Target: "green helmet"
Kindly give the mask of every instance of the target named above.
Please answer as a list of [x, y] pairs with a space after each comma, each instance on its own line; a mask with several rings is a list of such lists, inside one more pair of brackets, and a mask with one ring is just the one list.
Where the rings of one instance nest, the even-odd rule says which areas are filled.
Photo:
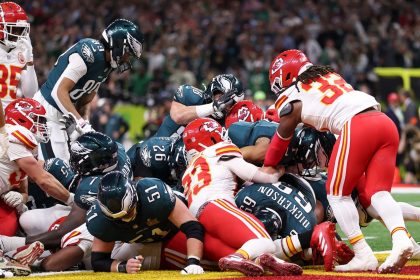
[[111, 68], [118, 68], [119, 72], [123, 72], [127, 70], [131, 69], [131, 64], [129, 61], [125, 62], [122, 59], [124, 55], [128, 52], [136, 58], [139, 59], [141, 55], [143, 49], [144, 37], [138, 26], [132, 22], [124, 19], [118, 19], [113, 22], [103, 31], [102, 36], [102, 41], [106, 49], [110, 50], [111, 62]]
[[103, 176], [98, 188], [98, 196], [97, 198], [102, 212], [108, 219], [115, 220], [121, 220], [127, 222], [132, 221], [136, 216], [135, 208], [137, 207], [138, 198], [136, 189], [133, 182], [126, 177], [121, 171], [113, 171]]

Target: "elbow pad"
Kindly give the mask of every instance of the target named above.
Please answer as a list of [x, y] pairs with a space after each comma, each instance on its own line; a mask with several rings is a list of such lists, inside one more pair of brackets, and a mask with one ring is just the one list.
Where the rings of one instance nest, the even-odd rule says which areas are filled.
[[91, 255], [91, 263], [92, 267], [95, 272], [110, 272], [113, 259], [111, 259], [111, 253], [99, 252], [92, 252]]
[[199, 240], [203, 242], [204, 238], [204, 228], [200, 222], [196, 221], [189, 221], [184, 223], [180, 226], [180, 230], [186, 235], [187, 239], [192, 238], [198, 239]]

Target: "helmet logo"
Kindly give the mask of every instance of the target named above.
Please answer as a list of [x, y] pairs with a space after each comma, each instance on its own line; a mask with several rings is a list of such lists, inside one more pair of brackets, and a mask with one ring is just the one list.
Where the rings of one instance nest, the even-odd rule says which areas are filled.
[[278, 58], [274, 61], [271, 69], [271, 73], [272, 75], [278, 71], [284, 64], [284, 63], [283, 59], [279, 57], [280, 58]]
[[250, 115], [251, 114], [248, 108], [244, 106], [239, 109], [237, 114], [239, 122], [240, 121], [245, 121]]
[[142, 53], [142, 44], [135, 38], [129, 33], [127, 33], [128, 44], [129, 44], [133, 53], [136, 57], [136, 58], [140, 58], [140, 57]]
[[218, 128], [217, 123], [213, 122], [205, 122], [202, 127], [203, 127], [204, 130], [208, 132], [211, 132], [217, 129]]
[[87, 148], [82, 145], [77, 141], [71, 145], [71, 151], [78, 154], [82, 155], [87, 154], [89, 154], [92, 150]]
[[94, 62], [94, 57], [92, 51], [88, 46], [87, 44], [83, 44], [81, 49], [83, 57], [85, 58], [87, 62], [92, 63]]
[[18, 102], [15, 104], [15, 108], [19, 110], [20, 111], [25, 110], [29, 110], [33, 109], [33, 107], [30, 103], [26, 102]]

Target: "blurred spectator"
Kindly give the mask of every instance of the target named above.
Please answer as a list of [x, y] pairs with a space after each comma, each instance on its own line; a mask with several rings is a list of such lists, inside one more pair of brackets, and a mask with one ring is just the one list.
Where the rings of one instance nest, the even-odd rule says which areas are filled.
[[414, 125], [408, 124], [402, 131], [402, 135], [400, 141], [399, 149], [399, 153], [404, 154], [403, 163], [405, 168], [405, 172], [404, 183], [415, 184], [420, 182], [420, 129]]
[[400, 92], [400, 96], [403, 104], [404, 112], [404, 120], [405, 124], [411, 124], [411, 125], [420, 127], [419, 116], [418, 106], [415, 104], [411, 98], [410, 92], [406, 90], [401, 90]]
[[394, 122], [397, 128], [399, 134], [401, 137], [401, 130], [404, 125], [404, 116], [401, 107], [400, 99], [397, 93], [393, 92], [392, 92], [387, 96], [388, 106], [387, 111], [385, 112], [388, 117]]
[[129, 129], [129, 125], [122, 116], [118, 113], [113, 113], [109, 118], [109, 119], [105, 126], [105, 134], [106, 134], [112, 138], [113, 140], [118, 142], [123, 143], [124, 137], [126, 133], [127, 133]]

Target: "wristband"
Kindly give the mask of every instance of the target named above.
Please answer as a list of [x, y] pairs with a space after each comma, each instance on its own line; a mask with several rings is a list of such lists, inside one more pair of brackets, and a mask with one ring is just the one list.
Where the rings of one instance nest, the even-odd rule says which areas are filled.
[[127, 261], [123, 261], [123, 262], [118, 263], [117, 267], [117, 271], [121, 273], [127, 273]]
[[264, 165], [264, 166], [268, 166], [275, 167], [280, 161], [284, 155], [292, 138], [293, 135], [290, 137], [286, 139], [282, 138], [277, 131], [273, 136], [271, 140], [271, 142], [265, 156]]
[[210, 104], [201, 105], [197, 105], [196, 108], [196, 113], [199, 118], [207, 117], [208, 116], [214, 113], [215, 111], [212, 103], [208, 103]]
[[69, 197], [65, 203], [66, 205], [71, 206], [74, 204], [74, 195], [75, 197], [74, 193], [69, 193]]
[[187, 262], [186, 264], [187, 266], [192, 265], [200, 265], [200, 258], [196, 256], [188, 256]]

